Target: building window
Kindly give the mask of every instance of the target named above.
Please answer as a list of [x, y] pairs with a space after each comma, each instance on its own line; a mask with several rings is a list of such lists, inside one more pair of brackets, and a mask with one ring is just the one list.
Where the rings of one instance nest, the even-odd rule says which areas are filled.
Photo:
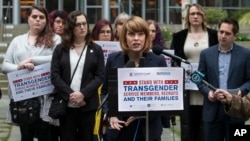
[[21, 13], [20, 11], [20, 17], [21, 23], [27, 23], [27, 14], [28, 10], [33, 6], [31, 5], [38, 5], [45, 6], [45, 1], [43, 0], [38, 1], [41, 2], [37, 4], [36, 2], [35, 4], [35, 0], [21, 0], [20, 3], [21, 7], [20, 8]]
[[160, 20], [158, 19], [158, 15], [159, 11], [157, 10], [159, 10], [158, 5], [158, 1], [156, 0], [157, 1], [153, 0], [147, 0], [146, 3], [146, 19], [152, 19], [156, 21]]
[[8, 0], [3, 0], [3, 6], [2, 17], [1, 22], [6, 23], [12, 23], [12, 10], [13, 6], [12, 1]]
[[182, 22], [182, 20], [181, 15], [182, 17], [181, 8], [181, 4], [182, 4], [180, 0], [171, 0], [169, 4], [169, 24], [181, 24]]
[[101, 20], [102, 15], [101, 11], [102, 5], [100, 4], [102, 4], [101, 0], [88, 0], [87, 3], [87, 15], [89, 23], [96, 23], [100, 18]]

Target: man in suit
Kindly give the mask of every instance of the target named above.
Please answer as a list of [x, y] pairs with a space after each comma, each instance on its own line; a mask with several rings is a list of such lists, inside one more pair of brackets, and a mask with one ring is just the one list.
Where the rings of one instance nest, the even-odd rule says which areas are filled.
[[[240, 46], [234, 43], [235, 38], [236, 39], [239, 29], [238, 22], [232, 19], [223, 19], [218, 26], [218, 44], [206, 49], [201, 52], [198, 70], [205, 74], [205, 78], [204, 79], [217, 88], [228, 90], [229, 89], [239, 89], [238, 94], [239, 96], [243, 96], [247, 94], [249, 90], [250, 86], [250, 50], [246, 48]], [[203, 120], [204, 126], [205, 141], [225, 141], [223, 140], [229, 141], [229, 131], [230, 125], [243, 125], [245, 121], [240, 119], [231, 117], [225, 114], [222, 103], [217, 99], [215, 92], [203, 84], [198, 85], [200, 91], [204, 96]]]

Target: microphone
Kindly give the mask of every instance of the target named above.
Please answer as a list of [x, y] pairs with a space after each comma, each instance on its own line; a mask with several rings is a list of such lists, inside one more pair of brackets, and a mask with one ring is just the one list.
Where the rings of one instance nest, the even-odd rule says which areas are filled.
[[[124, 68], [134, 68], [135, 66], [135, 65], [134, 61], [128, 60], [126, 64], [125, 63]], [[97, 110], [101, 109], [106, 102], [107, 102], [108, 96], [110, 94], [106, 94], [105, 96], [98, 107]], [[145, 58], [143, 57], [141, 57], [140, 60], [139, 65], [143, 65], [144, 67], [145, 62]]]
[[135, 63], [133, 61], [129, 60], [128, 60], [126, 64], [123, 66], [126, 68], [131, 68], [135, 67]]
[[152, 49], [153, 53], [157, 54], [158, 55], [163, 54], [170, 57], [180, 61], [187, 64], [189, 64], [191, 63], [186, 60], [180, 57], [169, 53], [163, 50], [165, 49], [161, 46], [159, 45], [154, 45]]
[[102, 108], [102, 107], [106, 102], [108, 98], [108, 95], [110, 94], [106, 94], [106, 95], [101, 102], [97, 109], [98, 110]]
[[[135, 61], [128, 60], [126, 64], [123, 66], [126, 68], [132, 68], [136, 67], [135, 63], [133, 62]], [[145, 63], [145, 58], [143, 57], [141, 57], [139, 61], [139, 67], [144, 67]]]
[[204, 74], [203, 74], [199, 71], [198, 70], [194, 71], [191, 75], [190, 80], [197, 85], [201, 83], [205, 84], [205, 85], [211, 89], [211, 90], [216, 91], [216, 89], [213, 85], [208, 83], [208, 82], [204, 80]]
[[139, 67], [144, 67], [145, 65], [145, 58], [143, 57], [141, 57], [139, 63]]

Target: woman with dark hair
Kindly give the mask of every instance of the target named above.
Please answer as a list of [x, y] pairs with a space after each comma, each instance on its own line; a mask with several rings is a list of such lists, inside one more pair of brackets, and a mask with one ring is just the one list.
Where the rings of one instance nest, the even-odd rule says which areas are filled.
[[[4, 59], [2, 67], [2, 72], [7, 74], [7, 73], [19, 70], [26, 69], [33, 70], [35, 66], [50, 62], [52, 57], [52, 54], [57, 44], [61, 43], [61, 39], [58, 35], [54, 34], [50, 27], [47, 10], [43, 7], [39, 6], [33, 6], [28, 12], [28, 21], [29, 31], [22, 35], [16, 36], [11, 42], [6, 53], [5, 59]], [[38, 97], [41, 104], [40, 118], [32, 124], [22, 123], [19, 125], [21, 134], [21, 141], [33, 141], [33, 137], [37, 137], [39, 141], [50, 141], [50, 123], [52, 120], [48, 115], [48, 106], [51, 102], [51, 98], [46, 95]], [[10, 88], [8, 92], [10, 99], [14, 99], [13, 98]], [[8, 121], [12, 122], [10, 115], [8, 115]]]
[[[100, 19], [95, 25], [92, 30], [92, 36], [93, 40], [98, 41], [114, 41], [114, 35], [112, 27], [110, 22], [105, 19]], [[102, 136], [103, 141], [110, 141], [110, 132], [112, 132], [110, 128], [109, 130], [106, 125], [108, 124], [106, 117], [106, 113], [107, 109], [106, 107], [102, 107], [102, 112], [103, 118], [101, 118], [100, 132], [101, 138]], [[99, 89], [99, 95], [101, 92], [101, 86]], [[100, 96], [100, 102], [102, 98]]]
[[[49, 18], [50, 24], [52, 28], [53, 32], [61, 36], [63, 33], [64, 28], [66, 20], [67, 20], [67, 13], [65, 11], [53, 10], [53, 11], [49, 13]], [[59, 141], [61, 136], [60, 133], [60, 129], [58, 125], [52, 125], [51, 128], [51, 141]]]
[[65, 22], [67, 18], [67, 13], [65, 11], [53, 10], [53, 11], [49, 13], [49, 18], [50, 24], [52, 28], [52, 29], [56, 34], [60, 35], [64, 34], [63, 33]]
[[162, 36], [160, 27], [159, 26], [156, 21], [152, 20], [147, 20], [147, 21], [149, 28], [150, 34], [150, 38], [152, 41], [153, 46], [156, 45], [164, 46], [165, 44], [164, 45], [164, 40]]
[[51, 68], [51, 78], [52, 84], [56, 87], [54, 88], [58, 91], [57, 95], [64, 99], [67, 103], [66, 115], [59, 119], [60, 123], [61, 133], [62, 137], [62, 141], [93, 141], [93, 133], [95, 122], [95, 114], [99, 104], [98, 95], [98, 87], [103, 83], [104, 75], [104, 58], [102, 48], [98, 45], [93, 42], [91, 36], [89, 29], [89, 24], [85, 14], [80, 11], [74, 11], [68, 14], [67, 23], [64, 29], [64, 33], [62, 36], [62, 44], [58, 45], [53, 54]]
[[[149, 28], [150, 34], [150, 38], [152, 42], [152, 49], [155, 45], [159, 45], [165, 48], [166, 48], [161, 32], [161, 30], [159, 24], [154, 20], [149, 19], [148, 21], [147, 19], [147, 21]], [[161, 120], [162, 120], [162, 124], [163, 128], [169, 128], [170, 126], [170, 118], [171, 117], [162, 115]], [[175, 116], [172, 116], [171, 119], [173, 122], [175, 126]]]
[[98, 21], [95, 25], [92, 30], [92, 36], [93, 40], [102, 41], [113, 41], [114, 39], [114, 35], [112, 27], [110, 22], [104, 19], [102, 19]]

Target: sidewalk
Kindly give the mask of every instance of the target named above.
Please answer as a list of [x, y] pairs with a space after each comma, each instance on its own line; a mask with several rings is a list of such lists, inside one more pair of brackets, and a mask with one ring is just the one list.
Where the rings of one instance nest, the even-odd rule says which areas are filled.
[[[161, 139], [163, 141], [180, 141], [180, 137], [176, 136], [177, 135], [173, 136], [173, 132], [169, 130], [171, 129], [163, 129], [163, 131]], [[20, 139], [20, 134], [19, 127], [15, 126], [12, 126], [12, 130], [10, 131], [10, 135], [8, 141], [19, 141]], [[2, 135], [0, 133], [0, 141], [1, 141], [1, 139]]]
[[[0, 141], [20, 141], [20, 131], [18, 126], [17, 126], [6, 124], [6, 116], [8, 108], [9, 100], [8, 96], [4, 95], [3, 96], [1, 100], [0, 98]], [[180, 141], [180, 137], [176, 136], [176, 133], [174, 137], [173, 135], [172, 128], [164, 128], [163, 130], [162, 137], [162, 141]], [[178, 125], [174, 126], [174, 130], [180, 131], [180, 125], [179, 120], [177, 120], [177, 124]]]
[[10, 131], [10, 135], [8, 141], [20, 141], [21, 140], [20, 135], [20, 131], [18, 126], [12, 126], [12, 130]]
[[2, 99], [0, 99], [0, 141], [20, 141], [20, 131], [18, 126], [11, 125], [6, 123], [6, 117], [9, 106], [8, 107], [9, 103], [9, 99], [7, 95], [3, 95]]
[[164, 128], [163, 131], [161, 138], [161, 141], [181, 141], [180, 136], [177, 136], [175, 132], [175, 134], [173, 134], [172, 129], [174, 129], [176, 131], [180, 132], [180, 125], [178, 120], [177, 125], [173, 126], [175, 127], [168, 128]]
[[8, 138], [12, 129], [12, 126], [6, 123], [6, 118], [7, 112], [9, 101], [9, 99], [7, 95], [3, 95], [2, 98], [1, 100], [0, 98], [0, 141], [6, 141]]

